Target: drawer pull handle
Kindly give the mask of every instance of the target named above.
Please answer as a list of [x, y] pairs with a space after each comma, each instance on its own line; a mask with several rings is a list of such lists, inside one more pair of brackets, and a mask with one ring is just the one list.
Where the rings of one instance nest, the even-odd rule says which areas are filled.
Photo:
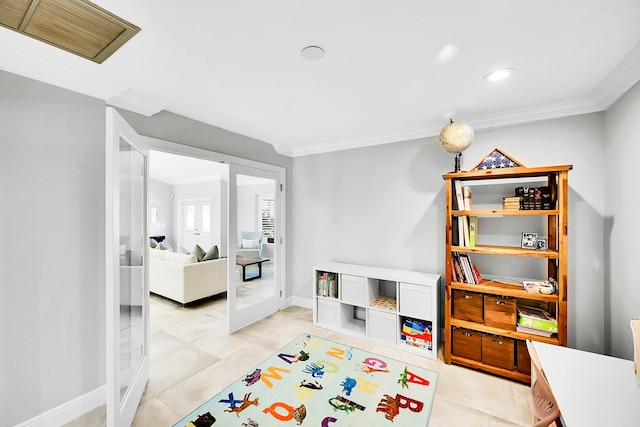
[[507, 304], [503, 301], [499, 300], [495, 300], [495, 304], [500, 305], [504, 305]]
[[468, 295], [464, 295], [464, 299], [472, 299], [473, 297], [474, 296]]
[[493, 342], [497, 344], [502, 345], [503, 343], [503, 341], [495, 339], [492, 339]]

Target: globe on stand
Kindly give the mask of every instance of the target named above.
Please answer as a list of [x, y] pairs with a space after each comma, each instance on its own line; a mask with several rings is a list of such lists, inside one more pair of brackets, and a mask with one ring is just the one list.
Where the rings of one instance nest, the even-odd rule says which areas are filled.
[[460, 163], [461, 153], [470, 146], [474, 136], [473, 128], [468, 124], [464, 122], [455, 122], [451, 119], [449, 123], [441, 131], [439, 137], [439, 141], [442, 148], [448, 152], [456, 155], [455, 158], [455, 167], [454, 172], [460, 172]]

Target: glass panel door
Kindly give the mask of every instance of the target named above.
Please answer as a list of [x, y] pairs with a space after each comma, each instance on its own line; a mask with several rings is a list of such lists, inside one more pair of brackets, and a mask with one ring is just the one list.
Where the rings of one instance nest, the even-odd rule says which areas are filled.
[[113, 109], [107, 108], [107, 117], [106, 194], [106, 249], [107, 351], [107, 425], [112, 426], [122, 426], [131, 424], [149, 375], [148, 338], [148, 312], [149, 300], [147, 279], [148, 275], [147, 258], [148, 245], [147, 230], [147, 169], [148, 149], [145, 143]]
[[[230, 164], [229, 178], [229, 230], [228, 297], [229, 331], [234, 332], [278, 310], [281, 306], [281, 246], [280, 208], [281, 197], [280, 174], [273, 172]], [[271, 204], [267, 203], [263, 204], [262, 200], [272, 200]]]

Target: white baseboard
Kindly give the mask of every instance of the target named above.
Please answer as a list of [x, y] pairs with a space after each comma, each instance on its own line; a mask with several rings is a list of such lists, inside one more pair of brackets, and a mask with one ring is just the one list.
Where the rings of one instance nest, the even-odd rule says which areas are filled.
[[61, 426], [74, 420], [92, 410], [102, 405], [106, 405], [106, 385], [105, 385], [76, 398], [46, 412], [19, 424], [14, 427], [44, 427]]
[[313, 305], [313, 301], [312, 299], [304, 298], [294, 296], [292, 297], [291, 298], [291, 304], [305, 308], [312, 309]]

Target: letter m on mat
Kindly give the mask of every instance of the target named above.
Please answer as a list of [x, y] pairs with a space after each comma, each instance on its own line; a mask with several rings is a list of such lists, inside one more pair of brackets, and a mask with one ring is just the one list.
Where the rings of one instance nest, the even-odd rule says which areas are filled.
[[267, 386], [268, 388], [272, 388], [273, 384], [270, 379], [278, 380], [282, 380], [282, 376], [276, 371], [278, 371], [286, 373], [290, 373], [291, 371], [283, 368], [279, 368], [274, 366], [272, 366], [267, 369], [262, 371], [260, 378]]

